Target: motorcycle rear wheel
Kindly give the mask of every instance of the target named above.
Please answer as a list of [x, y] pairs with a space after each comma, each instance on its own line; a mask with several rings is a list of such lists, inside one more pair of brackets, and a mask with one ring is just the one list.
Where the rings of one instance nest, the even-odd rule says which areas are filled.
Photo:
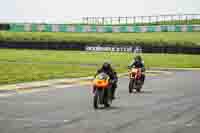
[[136, 88], [136, 92], [141, 92], [142, 87], [142, 83], [140, 82], [138, 83], [136, 84], [138, 84]]
[[104, 96], [104, 107], [110, 107], [112, 102], [111, 96], [112, 98], [112, 94], [111, 90], [107, 90], [107, 91]]
[[129, 93], [132, 93], [133, 91], [134, 83], [134, 79], [130, 79], [129, 84]]

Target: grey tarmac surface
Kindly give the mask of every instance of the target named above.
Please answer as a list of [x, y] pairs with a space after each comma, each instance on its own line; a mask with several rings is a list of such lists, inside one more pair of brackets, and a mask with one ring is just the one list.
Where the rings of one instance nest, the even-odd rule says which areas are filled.
[[0, 96], [0, 133], [200, 133], [200, 71], [180, 71], [167, 75], [151, 76], [147, 77], [142, 93], [132, 94], [128, 94], [128, 78], [120, 78], [117, 94], [117, 98], [113, 103], [111, 108], [105, 109], [94, 110], [92, 106], [92, 101], [91, 86], [86, 85], [68, 86], [57, 86], [44, 91], [25, 93], [21, 93], [10, 95]]

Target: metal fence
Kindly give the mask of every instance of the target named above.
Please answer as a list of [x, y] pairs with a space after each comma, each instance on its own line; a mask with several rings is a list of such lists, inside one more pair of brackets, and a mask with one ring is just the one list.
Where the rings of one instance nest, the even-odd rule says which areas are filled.
[[179, 25], [180, 24], [200, 24], [200, 14], [166, 14], [168, 15], [164, 15], [146, 16], [135, 16], [129, 17], [131, 16], [122, 17], [118, 16], [120, 17], [83, 17], [82, 19], [82, 23], [84, 24], [88, 24], [105, 25], [111, 25], [115, 24], [119, 25], [123, 24], [127, 25], [129, 24], [142, 25], [151, 24], [158, 25], [162, 24], [164, 25], [173, 24], [171, 25], [175, 24]]

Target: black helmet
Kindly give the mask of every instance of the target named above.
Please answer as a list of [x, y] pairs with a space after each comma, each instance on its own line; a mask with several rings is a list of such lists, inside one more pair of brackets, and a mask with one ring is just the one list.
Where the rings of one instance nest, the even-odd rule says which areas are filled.
[[102, 67], [102, 69], [107, 70], [111, 69], [111, 65], [107, 62], [105, 62]]
[[135, 57], [135, 60], [138, 61], [142, 61], [142, 57], [139, 55]]

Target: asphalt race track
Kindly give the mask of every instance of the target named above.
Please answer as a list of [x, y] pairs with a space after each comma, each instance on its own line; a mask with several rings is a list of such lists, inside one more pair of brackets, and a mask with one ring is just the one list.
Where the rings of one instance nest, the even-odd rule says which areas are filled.
[[0, 96], [0, 133], [200, 133], [200, 71], [181, 71], [177, 72], [172, 72], [172, 74], [162, 74], [158, 76], [148, 76], [142, 92], [137, 94], [128, 94], [128, 78], [121, 78], [118, 87], [117, 98], [113, 103], [111, 108], [105, 109], [94, 110], [92, 104], [91, 86], [85, 85], [78, 85], [70, 87], [58, 86], [54, 88], [48, 88], [48, 90], [44, 91], [20, 93], [12, 95]]

